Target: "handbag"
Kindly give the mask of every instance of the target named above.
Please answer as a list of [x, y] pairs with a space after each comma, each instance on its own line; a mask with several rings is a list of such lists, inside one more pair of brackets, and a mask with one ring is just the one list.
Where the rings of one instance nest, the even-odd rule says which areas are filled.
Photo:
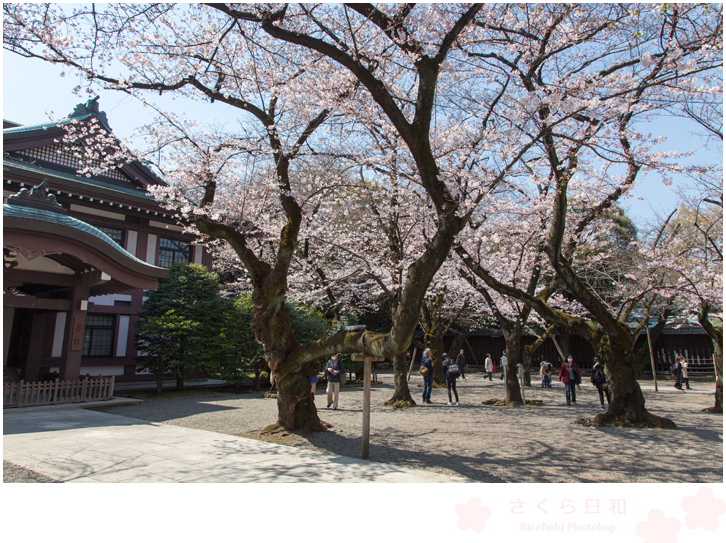
[[421, 367], [419, 371], [421, 375], [427, 375], [429, 371], [429, 368], [425, 366], [421, 366]]

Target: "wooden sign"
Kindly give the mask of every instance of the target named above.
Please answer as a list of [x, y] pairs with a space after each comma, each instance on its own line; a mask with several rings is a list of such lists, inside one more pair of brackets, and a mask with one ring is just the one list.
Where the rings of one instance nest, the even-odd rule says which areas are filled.
[[71, 344], [70, 351], [78, 351], [82, 350], [83, 346], [84, 335], [85, 327], [85, 317], [81, 316], [73, 318], [73, 326], [71, 338]]

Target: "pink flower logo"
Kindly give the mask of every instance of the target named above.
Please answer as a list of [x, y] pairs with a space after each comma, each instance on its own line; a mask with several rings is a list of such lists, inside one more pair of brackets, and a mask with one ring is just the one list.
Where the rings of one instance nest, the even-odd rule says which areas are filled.
[[476, 532], [480, 532], [484, 530], [485, 526], [485, 521], [491, 517], [491, 511], [487, 508], [482, 506], [480, 498], [472, 498], [465, 504], [461, 504], [457, 505], [455, 510], [459, 518], [457, 525], [459, 529], [464, 530], [470, 529]]
[[682, 501], [682, 506], [686, 514], [685, 525], [690, 529], [695, 529], [701, 527], [708, 531], [715, 531], [719, 526], [719, 521], [718, 517], [722, 515], [726, 512], [726, 502], [714, 497], [712, 489], [704, 487], [699, 490], [695, 496], [684, 497]]
[[674, 518], [667, 518], [659, 508], [651, 511], [648, 516], [648, 520], [637, 524], [635, 534], [644, 539], [646, 543], [676, 543], [677, 539], [675, 534], [680, 530], [680, 522]]

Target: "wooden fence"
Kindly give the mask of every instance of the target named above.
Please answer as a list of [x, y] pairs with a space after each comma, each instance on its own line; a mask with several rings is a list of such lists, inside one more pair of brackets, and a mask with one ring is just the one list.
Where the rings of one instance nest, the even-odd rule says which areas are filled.
[[36, 382], [28, 382], [8, 383], [4, 384], [3, 407], [19, 407], [76, 403], [82, 403], [91, 401], [108, 400], [113, 397], [113, 393], [115, 377], [87, 377], [81, 379], [62, 381], [58, 379], [54, 381]]

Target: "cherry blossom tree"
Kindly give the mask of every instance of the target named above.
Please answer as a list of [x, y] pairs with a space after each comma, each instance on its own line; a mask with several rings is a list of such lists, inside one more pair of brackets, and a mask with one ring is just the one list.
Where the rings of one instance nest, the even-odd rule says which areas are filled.
[[723, 310], [723, 211], [720, 202], [722, 195], [703, 193], [696, 197], [692, 197], [666, 218], [654, 233], [658, 263], [669, 277], [669, 283], [675, 305], [683, 316], [695, 318], [714, 343], [714, 362], [716, 377], [715, 402], [708, 412], [723, 413], [723, 327], [721, 315]]
[[[513, 6], [504, 8], [503, 18], [481, 22], [493, 31], [500, 30], [503, 46], [500, 51], [471, 51], [471, 55], [508, 68], [528, 96], [522, 103], [530, 108], [531, 132], [541, 133], [541, 155], [527, 162], [535, 177], [553, 186], [552, 216], [544, 249], [550, 264], [568, 293], [589, 314], [592, 321], [555, 309], [544, 300], [496, 280], [460, 246], [457, 250], [472, 271], [490, 287], [529, 304], [547, 321], [560, 324], [587, 338], [605, 364], [613, 400], [607, 413], [595, 417], [594, 424], [618, 424], [674, 427], [673, 422], [648, 413], [634, 374], [633, 334], [626, 323], [639, 297], [633, 298], [616, 313], [578, 274], [573, 262], [573, 249], [598, 217], [632, 188], [642, 169], [669, 168], [666, 157], [649, 150], [647, 134], [638, 131], [634, 121], [659, 108], [662, 99], [675, 84], [681, 94], [709, 84], [708, 72], [720, 67], [720, 59], [714, 54], [721, 46], [722, 20], [720, 11], [695, 7], [665, 6], [647, 13], [639, 7], [634, 10], [612, 6], [608, 24], [600, 24], [590, 9], [579, 6], [557, 10], [548, 5], [539, 9], [550, 18], [535, 25]], [[582, 55], [597, 41], [598, 55]]]

